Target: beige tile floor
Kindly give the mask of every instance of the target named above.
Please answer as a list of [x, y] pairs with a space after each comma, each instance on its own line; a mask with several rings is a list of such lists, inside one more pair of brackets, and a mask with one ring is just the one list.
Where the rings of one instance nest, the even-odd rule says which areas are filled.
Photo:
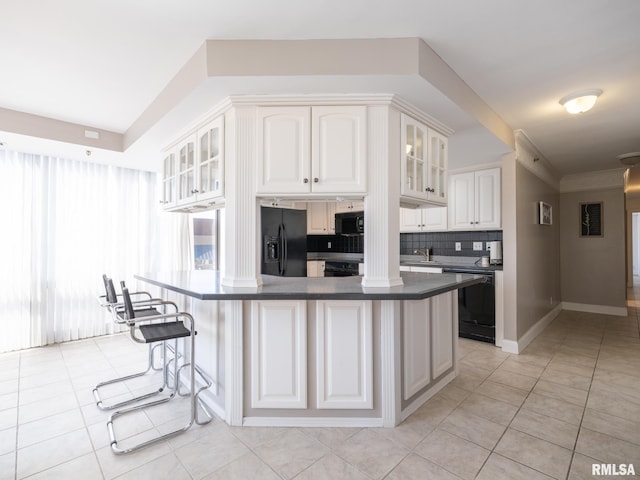
[[[144, 354], [124, 336], [105, 337], [0, 355], [0, 479], [185, 479], [352, 479], [356, 480], [379, 479], [576, 479], [591, 478], [592, 463], [632, 463], [640, 474], [640, 373], [639, 300], [632, 299], [627, 318], [564, 311], [521, 355], [509, 355], [490, 345], [460, 339], [461, 373], [455, 380], [396, 429], [325, 428], [231, 428], [219, 420], [128, 456], [114, 456], [109, 449], [105, 417], [94, 405], [90, 389], [97, 381], [125, 373], [131, 362], [138, 362]], [[140, 440], [155, 431], [165, 432], [179, 424], [172, 416], [186, 411], [184, 401], [171, 409], [139, 412], [132, 421], [115, 424], [120, 435]], [[133, 381], [113, 387], [107, 394], [116, 399], [144, 387], [145, 381]]]

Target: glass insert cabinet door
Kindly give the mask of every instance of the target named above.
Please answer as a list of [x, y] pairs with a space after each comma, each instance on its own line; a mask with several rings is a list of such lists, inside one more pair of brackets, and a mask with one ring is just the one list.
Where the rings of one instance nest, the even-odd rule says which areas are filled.
[[198, 161], [199, 159], [197, 187], [198, 198], [211, 198], [219, 196], [223, 194], [224, 165], [223, 160], [224, 144], [223, 117], [220, 117], [198, 130]]
[[196, 193], [195, 188], [195, 137], [190, 137], [178, 145], [178, 203], [183, 202], [191, 197]]
[[430, 169], [428, 181], [428, 191], [430, 199], [445, 202], [447, 198], [447, 190], [446, 179], [447, 163], [448, 153], [447, 155], [448, 141], [446, 137], [430, 129], [428, 133], [429, 143], [429, 147], [428, 151], [429, 157], [429, 167]]
[[174, 151], [172, 151], [167, 153], [163, 161], [163, 189], [162, 193], [163, 197], [161, 202], [165, 207], [174, 204], [176, 200], [176, 156]]
[[401, 118], [402, 138], [401, 144], [404, 148], [403, 155], [404, 156], [402, 182], [402, 194], [420, 198], [427, 198], [427, 150], [427, 128], [426, 126], [403, 114]]

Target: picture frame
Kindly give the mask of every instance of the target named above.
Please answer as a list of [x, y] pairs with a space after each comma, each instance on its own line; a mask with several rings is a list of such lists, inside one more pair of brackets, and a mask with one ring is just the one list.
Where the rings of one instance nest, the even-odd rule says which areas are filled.
[[540, 201], [539, 204], [539, 225], [552, 225], [552, 206], [546, 202]]
[[603, 202], [593, 202], [591, 203], [580, 203], [580, 221], [579, 228], [580, 237], [602, 237], [604, 233], [603, 228], [604, 224], [603, 219]]

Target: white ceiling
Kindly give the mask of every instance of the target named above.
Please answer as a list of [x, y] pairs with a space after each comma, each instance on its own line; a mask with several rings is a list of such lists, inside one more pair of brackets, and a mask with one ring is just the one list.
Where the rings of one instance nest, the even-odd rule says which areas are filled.
[[[2, 3], [3, 26], [0, 30], [0, 107], [121, 133], [125, 133], [206, 39], [299, 39], [420, 37], [513, 129], [522, 129], [561, 175], [618, 168], [617, 154], [640, 150], [640, 41], [637, 24], [640, 19], [640, 0], [540, 0], [533, 2], [506, 0], [323, 0], [311, 3], [294, 0], [238, 0], [227, 2], [208, 0], [111, 0], [105, 3], [82, 0], [7, 0]], [[171, 138], [162, 138], [169, 129], [153, 129], [125, 154], [94, 153], [94, 158], [148, 168], [157, 166], [156, 152]], [[419, 98], [424, 110], [461, 133], [477, 131], [478, 124], [454, 104], [435, 95]], [[47, 147], [52, 154], [83, 155], [85, 148], [0, 132], [0, 140], [8, 148], [37, 151]], [[596, 87], [604, 91], [593, 111], [570, 117], [557, 102], [569, 92]], [[216, 90], [220, 96], [236, 93], [259, 93], [276, 90], [257, 79], [252, 83], [221, 82]], [[390, 78], [375, 87], [388, 89], [379, 93], [398, 93], [409, 86]], [[358, 83], [346, 78], [342, 84], [333, 79], [328, 91], [352, 91]], [[201, 114], [192, 102], [193, 111], [183, 104], [179, 119]], [[484, 159], [491, 153], [478, 151], [477, 158]], [[477, 148], [490, 148], [485, 138]], [[437, 105], [439, 112], [430, 111], [429, 104]]]

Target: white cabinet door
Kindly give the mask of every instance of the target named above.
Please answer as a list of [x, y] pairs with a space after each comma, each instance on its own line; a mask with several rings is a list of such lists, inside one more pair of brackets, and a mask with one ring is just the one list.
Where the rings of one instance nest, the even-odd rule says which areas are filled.
[[325, 261], [319, 261], [307, 261], [307, 277], [324, 277]]
[[373, 350], [372, 327], [372, 301], [318, 301], [316, 313], [317, 333], [317, 409], [373, 409]]
[[198, 146], [196, 168], [196, 185], [197, 201], [206, 200], [222, 196], [224, 192], [224, 117], [222, 116], [202, 127], [198, 129]]
[[176, 162], [176, 151], [174, 147], [166, 152], [163, 160], [162, 195], [161, 205], [166, 209], [175, 206], [177, 195], [177, 182], [176, 171], [177, 167]]
[[427, 188], [428, 160], [428, 137], [426, 125], [402, 113], [401, 118], [401, 144], [402, 148], [401, 179], [402, 179], [401, 190], [402, 195], [423, 200], [427, 200], [428, 196]]
[[421, 209], [417, 208], [414, 209], [410, 208], [404, 208], [400, 207], [400, 233], [418, 232], [422, 231], [422, 213]]
[[403, 313], [402, 315], [403, 337], [403, 398], [407, 400], [429, 384], [431, 379], [430, 336], [429, 299], [422, 300], [406, 300], [402, 302]]
[[196, 143], [197, 137], [194, 133], [177, 145], [177, 204], [181, 205], [194, 202], [196, 193]]
[[500, 168], [475, 171], [475, 195], [476, 199], [475, 208], [475, 217], [476, 227], [484, 229], [497, 228], [501, 228], [501, 172]]
[[312, 150], [311, 158], [312, 182], [312, 191], [320, 193], [351, 193], [366, 192], [366, 106], [319, 106], [312, 108], [312, 136], [311, 140]]
[[422, 231], [447, 231], [447, 207], [434, 207], [432, 208], [426, 208], [422, 209]]
[[454, 353], [454, 347], [453, 343], [458, 340], [454, 336], [454, 330], [453, 321], [457, 322], [457, 318], [453, 318], [454, 307], [453, 302], [458, 300], [456, 291], [442, 294], [431, 298], [431, 331], [432, 341], [431, 345], [432, 359], [432, 376], [435, 379], [453, 367]]
[[335, 203], [315, 202], [307, 202], [307, 234], [312, 235], [331, 235], [335, 234]]
[[307, 193], [311, 191], [310, 170], [310, 155], [311, 107], [262, 107], [257, 109], [257, 193]]
[[449, 225], [449, 229], [462, 229], [466, 230], [475, 228], [475, 176], [474, 172], [468, 172], [450, 176], [449, 203], [448, 207]]
[[306, 301], [251, 301], [251, 408], [307, 408], [307, 346], [306, 323]]
[[335, 213], [342, 213], [356, 211], [364, 211], [364, 201], [340, 201], [335, 203]]
[[429, 164], [427, 191], [429, 200], [446, 206], [447, 200], [447, 192], [448, 188], [447, 181], [448, 138], [430, 129], [428, 131], [428, 154]]

